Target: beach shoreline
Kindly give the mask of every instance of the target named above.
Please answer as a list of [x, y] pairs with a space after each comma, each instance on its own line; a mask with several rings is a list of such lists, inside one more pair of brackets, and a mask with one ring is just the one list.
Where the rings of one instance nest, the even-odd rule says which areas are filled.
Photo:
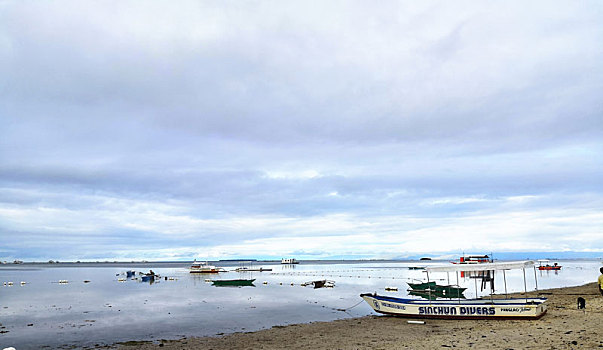
[[[159, 349], [265, 349], [424, 349], [447, 348], [496, 349], [554, 349], [603, 348], [603, 297], [599, 293], [595, 282], [579, 286], [543, 290], [539, 293], [548, 298], [548, 312], [538, 320], [423, 320], [424, 324], [407, 323], [411, 319], [388, 316], [375, 315], [324, 322], [316, 322], [274, 327], [260, 331], [235, 333], [218, 336], [204, 337], [190, 337], [177, 340], [161, 340], [153, 342], [142, 342], [136, 341], [114, 344], [111, 348], [136, 350]], [[577, 310], [577, 299], [581, 295], [586, 301], [586, 310]], [[535, 296], [536, 292], [529, 292], [527, 296]], [[525, 296], [519, 292], [512, 296]]]

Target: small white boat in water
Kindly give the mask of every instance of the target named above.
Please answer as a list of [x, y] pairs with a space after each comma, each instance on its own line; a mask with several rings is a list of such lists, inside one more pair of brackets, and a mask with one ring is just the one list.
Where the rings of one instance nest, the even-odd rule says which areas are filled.
[[[425, 300], [391, 297], [368, 293], [359, 295], [377, 312], [401, 317], [420, 318], [474, 319], [537, 319], [543, 316], [547, 310], [546, 298], [534, 298], [496, 299], [492, 298], [447, 300]], [[523, 269], [525, 279], [525, 269], [534, 266], [534, 261], [523, 261], [519, 262], [485, 263], [467, 265], [435, 266], [426, 268], [429, 281], [429, 272], [491, 271], [502, 270], [517, 269]]]
[[272, 269], [270, 268], [265, 268], [261, 267], [257, 268], [251, 267], [240, 267], [235, 269], [236, 272], [257, 272], [272, 271]]
[[281, 260], [281, 264], [299, 264], [299, 263], [296, 259], [292, 258], [284, 258]]

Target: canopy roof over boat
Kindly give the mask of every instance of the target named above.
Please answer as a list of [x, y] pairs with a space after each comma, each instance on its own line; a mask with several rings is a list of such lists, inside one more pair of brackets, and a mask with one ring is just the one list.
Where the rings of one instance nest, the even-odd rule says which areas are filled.
[[431, 272], [454, 272], [463, 271], [467, 272], [474, 271], [505, 270], [516, 269], [522, 269], [534, 266], [534, 261], [527, 260], [525, 261], [504, 262], [488, 263], [464, 264], [457, 264], [442, 266], [429, 266], [425, 268], [426, 271]]

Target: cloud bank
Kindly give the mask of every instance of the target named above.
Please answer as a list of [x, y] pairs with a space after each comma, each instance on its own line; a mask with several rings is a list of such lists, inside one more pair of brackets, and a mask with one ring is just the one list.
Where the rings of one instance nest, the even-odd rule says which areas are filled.
[[340, 257], [391, 258], [419, 252], [480, 251], [603, 251], [603, 162], [599, 159], [603, 151], [603, 25], [600, 20], [603, 8], [598, 2], [508, 3], [383, 2], [378, 5], [361, 1], [256, 1], [242, 2], [182, 1], [175, 5], [157, 1], [76, 1], [56, 3], [1, 1], [0, 12], [0, 260], [192, 259], [196, 258], [279, 257], [317, 258]]

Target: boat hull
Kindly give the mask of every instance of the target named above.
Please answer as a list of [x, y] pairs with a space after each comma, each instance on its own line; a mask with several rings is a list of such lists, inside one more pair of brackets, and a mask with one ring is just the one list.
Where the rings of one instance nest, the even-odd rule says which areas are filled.
[[561, 269], [561, 266], [539, 266], [538, 269], [541, 270], [553, 270], [557, 271]]
[[401, 317], [437, 319], [538, 319], [546, 313], [547, 307], [544, 298], [537, 298], [519, 299], [497, 299], [491, 300], [487, 299], [455, 300], [424, 300], [406, 299], [382, 296], [374, 294], [361, 294], [361, 296], [376, 312]]
[[216, 274], [220, 272], [221, 271], [215, 270], [196, 270], [192, 269], [191, 268], [190, 273], [203, 274]]
[[248, 280], [244, 279], [236, 279], [234, 280], [214, 280], [212, 281], [213, 285], [218, 286], [254, 286], [253, 281], [254, 283], [255, 279]]
[[431, 282], [413, 283], [407, 282], [407, 283], [411, 289], [416, 290], [420, 290], [435, 289], [436, 287], [436, 282]]

